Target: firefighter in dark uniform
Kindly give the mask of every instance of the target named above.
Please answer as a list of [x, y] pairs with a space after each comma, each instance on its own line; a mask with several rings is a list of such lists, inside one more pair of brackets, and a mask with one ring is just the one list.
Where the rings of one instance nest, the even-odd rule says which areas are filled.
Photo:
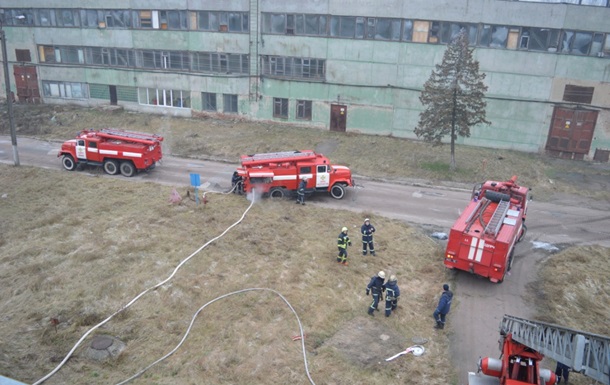
[[351, 242], [348, 235], [348, 228], [343, 226], [341, 233], [339, 234], [337, 243], [338, 247], [338, 251], [337, 262], [342, 264], [346, 266], [348, 265], [347, 259], [348, 255], [347, 250], [347, 245], [351, 246]]
[[385, 289], [384, 280], [385, 282], [385, 272], [381, 270], [378, 274], [372, 277], [366, 289], [366, 295], [368, 296], [372, 290], [373, 301], [368, 309], [368, 315], [374, 316], [374, 311], [378, 309], [378, 305], [380, 300], [384, 300], [382, 294]]
[[302, 178], [299, 184], [297, 191], [297, 199], [296, 203], [299, 204], [305, 205], [305, 191], [307, 183], [307, 179], [306, 178]]
[[375, 232], [375, 228], [370, 223], [369, 218], [366, 218], [363, 225], [361, 226], [362, 242], [362, 247], [363, 247], [362, 251], [363, 255], [367, 255], [367, 246], [370, 251], [372, 256], [375, 256], [375, 253], [373, 239], [373, 233]]
[[233, 174], [232, 179], [232, 193], [236, 193], [241, 195], [243, 190], [242, 187], [242, 178], [236, 170]]
[[400, 295], [400, 291], [397, 282], [397, 278], [395, 275], [391, 275], [389, 281], [385, 285], [386, 301], [385, 314], [386, 318], [390, 316], [391, 312], [397, 308], [397, 303]]
[[433, 316], [436, 322], [435, 329], [444, 329], [445, 324], [446, 320], [446, 315], [449, 313], [451, 306], [453, 294], [449, 289], [449, 285], [444, 283], [443, 288], [443, 292], [440, 297], [438, 305], [433, 314]]

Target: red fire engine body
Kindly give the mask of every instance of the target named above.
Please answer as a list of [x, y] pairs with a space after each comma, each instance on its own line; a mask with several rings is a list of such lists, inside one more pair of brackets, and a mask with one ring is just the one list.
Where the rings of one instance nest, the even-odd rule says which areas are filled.
[[346, 193], [345, 188], [353, 185], [351, 173], [348, 167], [336, 165], [331, 165], [328, 158], [311, 150], [303, 150], [301, 151], [293, 151], [245, 155], [241, 157], [241, 168], [237, 169], [238, 174], [242, 179], [242, 188], [244, 192], [249, 193], [254, 190], [274, 198], [281, 198], [295, 193], [300, 182], [304, 177], [307, 181], [306, 190], [308, 194], [312, 192], [329, 192], [334, 199], [342, 199]]
[[545, 356], [528, 347], [513, 340], [510, 332], [500, 340], [502, 353], [500, 359], [486, 357], [479, 360], [479, 371], [488, 377], [481, 376], [481, 374], [469, 373], [469, 380], [468, 385], [521, 385], [525, 384], [544, 385], [554, 385], [556, 382], [556, 375], [551, 370], [541, 368], [540, 364]]
[[474, 274], [489, 278], [493, 282], [502, 282], [506, 273], [511, 269], [515, 244], [522, 240], [527, 229], [524, 223], [526, 218], [529, 189], [516, 184], [517, 177], [513, 176], [509, 181], [502, 182], [490, 181], [475, 186], [470, 203], [454, 224], [450, 231], [444, 262], [447, 268], [468, 271]]
[[71, 171], [82, 165], [102, 166], [105, 172], [111, 175], [119, 174], [129, 177], [140, 171], [147, 171], [155, 167], [156, 163], [162, 158], [161, 144], [163, 137], [153, 134], [126, 131], [115, 129], [103, 129], [98, 131], [94, 130], [84, 130], [79, 133], [76, 138], [63, 143], [58, 155], [62, 157], [62, 165], [66, 170]]

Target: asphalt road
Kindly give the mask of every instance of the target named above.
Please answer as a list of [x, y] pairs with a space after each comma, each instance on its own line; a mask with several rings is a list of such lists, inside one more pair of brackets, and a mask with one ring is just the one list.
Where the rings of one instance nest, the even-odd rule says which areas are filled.
[[[534, 313], [523, 300], [529, 283], [535, 281], [540, 261], [553, 255], [534, 242], [557, 246], [595, 244], [610, 247], [610, 215], [607, 208], [600, 210], [599, 203], [566, 198], [562, 201], [547, 202], [531, 201], [527, 217], [528, 233], [525, 241], [517, 246], [513, 269], [502, 284], [492, 284], [487, 280], [461, 272], [456, 275], [455, 304], [448, 318], [448, 329], [441, 332], [432, 329], [433, 321], [431, 317], [431, 333], [451, 333], [454, 366], [461, 372], [460, 384], [467, 384], [467, 371], [476, 371], [476, 364], [480, 356], [499, 357], [498, 340], [498, 327], [503, 315], [507, 314], [527, 318]], [[422, 228], [425, 233], [447, 232], [470, 198], [470, 191], [427, 186], [368, 180], [356, 177], [357, 188], [349, 189], [346, 197], [339, 201], [320, 196], [309, 198], [308, 203], [321, 206], [371, 213], [404, 221]], [[135, 176], [130, 180], [155, 182], [177, 186], [190, 185], [189, 173], [201, 174], [201, 181], [212, 189], [228, 189], [235, 164], [177, 158], [165, 155], [162, 164], [150, 173]], [[58, 170], [63, 170], [57, 154], [60, 144], [24, 138], [18, 138], [18, 147], [21, 164]], [[0, 136], [0, 163], [14, 164], [10, 137]]]

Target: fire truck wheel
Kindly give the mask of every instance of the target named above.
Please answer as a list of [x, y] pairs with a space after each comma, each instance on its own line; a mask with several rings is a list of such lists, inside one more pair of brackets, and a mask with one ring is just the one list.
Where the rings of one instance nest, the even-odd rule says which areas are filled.
[[345, 188], [343, 185], [339, 184], [334, 184], [336, 185], [333, 185], [330, 191], [331, 196], [336, 199], [341, 199], [344, 197], [345, 193]]
[[119, 170], [118, 163], [116, 160], [110, 159], [106, 159], [103, 164], [103, 168], [106, 173], [110, 175], [115, 175], [117, 174]]
[[517, 241], [517, 243], [521, 242], [525, 236], [527, 232], [527, 228], [525, 224], [523, 224], [522, 227], [521, 233]]
[[270, 198], [275, 199], [282, 199], [286, 196], [284, 188], [276, 187], [270, 190], [269, 193]]
[[62, 164], [65, 169], [69, 171], [72, 171], [76, 169], [76, 164], [72, 156], [70, 155], [64, 155], [62, 158]]
[[511, 250], [508, 261], [506, 271], [509, 272], [511, 270], [514, 258], [514, 247], [513, 250]]
[[125, 161], [120, 163], [120, 171], [123, 176], [128, 177], [132, 177], [135, 173], [135, 168], [133, 164], [129, 161]]

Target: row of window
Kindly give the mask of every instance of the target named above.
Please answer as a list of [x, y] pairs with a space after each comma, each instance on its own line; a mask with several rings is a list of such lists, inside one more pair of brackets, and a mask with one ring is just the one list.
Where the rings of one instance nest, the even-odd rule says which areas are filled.
[[3, 25], [20, 26], [65, 27], [98, 28], [123, 29], [158, 29], [181, 30], [195, 30], [244, 33], [249, 31], [249, 12], [203, 11], [169, 10], [131, 10], [123, 9], [119, 10], [71, 9], [25, 9], [0, 9], [0, 21]]
[[610, 55], [610, 33], [593, 32], [532, 27], [522, 27], [497, 25], [402, 19], [367, 17], [337, 16], [302, 14], [285, 14], [263, 13], [262, 32], [270, 34], [316, 36], [391, 41], [399, 41], [449, 44], [462, 30], [467, 32], [471, 46], [551, 52], [580, 55], [602, 56], [606, 54]]
[[609, 0], [513, 0], [516, 1], [528, 2], [549, 3], [560, 3], [571, 4], [582, 5], [597, 6], [606, 7], [610, 6]]
[[[565, 30], [534, 27], [526, 27], [388, 18], [320, 15], [312, 14], [290, 14], [262, 13], [262, 32], [271, 34], [316, 36], [344, 38], [448, 44], [461, 30], [466, 30], [469, 36], [471, 45], [484, 47], [553, 52], [578, 55], [610, 56], [610, 33]], [[48, 9], [0, 9], [0, 21], [5, 25], [23, 25], [98, 28], [139, 28], [236, 32], [248, 32], [248, 12], [197, 11], [115, 10]]]
[[[152, 88], [137, 88], [138, 103], [144, 105], [183, 108], [191, 108], [190, 91]], [[43, 95], [47, 97], [69, 99], [89, 99], [89, 88], [88, 83], [52, 81], [42, 81]], [[295, 118], [301, 120], [312, 120], [312, 101], [308, 100], [296, 100]], [[286, 98], [273, 98], [273, 116], [277, 118], [282, 118], [287, 119], [289, 116], [289, 100]], [[222, 113], [234, 114], [238, 114], [238, 95], [234, 94], [221, 94], [223, 103]], [[217, 93], [202, 92], [202, 111], [218, 112], [217, 99]], [[105, 88], [101, 85], [96, 85], [96, 89], [100, 87]]]
[[[206, 52], [162, 51], [93, 47], [63, 46], [50, 46], [42, 45], [38, 47], [39, 59], [40, 63], [57, 63], [64, 64], [97, 65], [113, 67], [124, 67], [154, 69], [168, 69], [221, 74], [249, 74], [249, 55]], [[261, 75], [294, 79], [325, 80], [325, 67], [326, 61], [322, 59], [272, 56], [261, 56]], [[29, 51], [25, 50], [18, 50], [18, 60], [28, 58], [22, 61], [29, 61]], [[23, 51], [27, 51], [27, 56]]]
[[[297, 100], [296, 103], [295, 118], [299, 120], [312, 120], [312, 101], [308, 100]], [[289, 99], [285, 98], [273, 98], [273, 117], [286, 119], [290, 116], [288, 114], [289, 108]]]
[[223, 74], [249, 74], [249, 54], [238, 54], [207, 52], [165, 51], [93, 47], [63, 46], [52, 46], [38, 45], [39, 61], [43, 63], [52, 63], [96, 65], [115, 67], [125, 67], [155, 69], [168, 69]]

